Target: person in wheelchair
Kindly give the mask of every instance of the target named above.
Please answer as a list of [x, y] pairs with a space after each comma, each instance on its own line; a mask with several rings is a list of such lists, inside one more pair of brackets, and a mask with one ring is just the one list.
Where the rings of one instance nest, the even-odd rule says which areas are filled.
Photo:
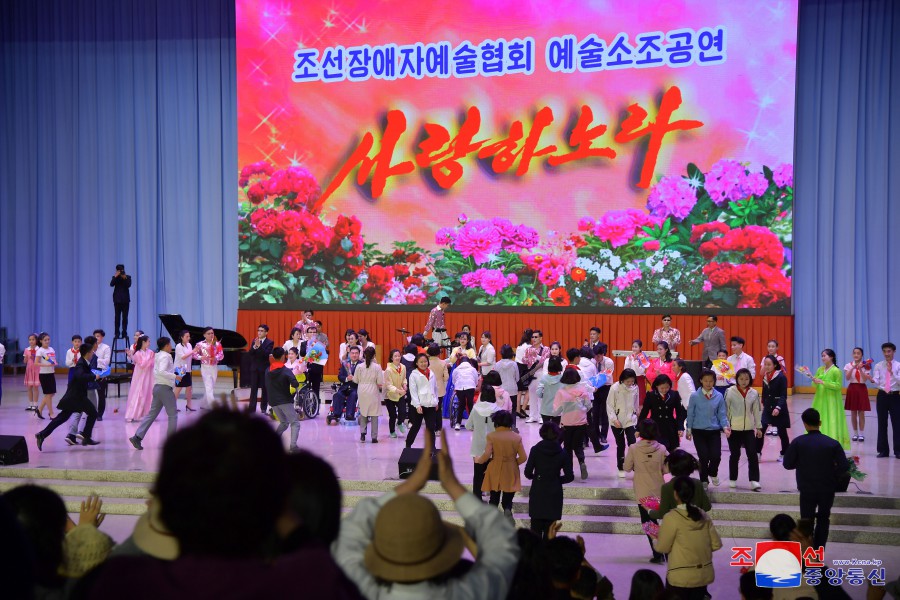
[[328, 424], [337, 424], [342, 416], [349, 422], [354, 422], [356, 418], [357, 396], [358, 385], [354, 378], [355, 371], [360, 362], [360, 347], [353, 346], [348, 349], [348, 360], [342, 361], [338, 377], [340, 382], [340, 386], [333, 396], [331, 410], [327, 418]]

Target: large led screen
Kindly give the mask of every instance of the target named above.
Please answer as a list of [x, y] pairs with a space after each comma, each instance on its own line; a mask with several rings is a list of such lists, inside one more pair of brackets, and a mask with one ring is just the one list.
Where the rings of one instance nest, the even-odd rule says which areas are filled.
[[379, 0], [237, 0], [237, 72], [239, 123], [238, 203], [241, 307], [300, 308], [431, 304], [446, 294], [459, 307], [568, 307], [572, 311], [752, 309], [790, 312], [797, 0], [776, 2], [601, 0], [578, 2], [564, 0], [417, 2]]

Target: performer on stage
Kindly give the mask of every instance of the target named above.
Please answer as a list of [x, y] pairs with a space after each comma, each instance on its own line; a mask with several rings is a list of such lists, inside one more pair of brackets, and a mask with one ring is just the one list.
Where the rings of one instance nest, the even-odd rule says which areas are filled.
[[288, 339], [282, 346], [285, 352], [289, 352], [291, 348], [295, 348], [299, 351], [301, 345], [305, 337], [304, 329], [296, 326], [291, 331]]
[[672, 317], [668, 314], [662, 316], [662, 327], [655, 330], [652, 337], [652, 343], [657, 344], [663, 340], [667, 343], [672, 351], [676, 351], [681, 342], [681, 334], [678, 329], [671, 327]]
[[410, 375], [409, 380], [409, 391], [412, 409], [411, 418], [411, 425], [406, 440], [406, 447], [410, 448], [415, 441], [424, 420], [427, 429], [433, 433], [437, 430], [437, 412], [438, 400], [435, 377], [429, 366], [428, 356], [424, 354], [417, 354], [415, 363], [416, 367]]
[[[104, 371], [110, 367], [111, 359], [111, 350], [110, 346], [104, 343], [105, 331], [101, 329], [94, 329], [93, 334], [97, 342], [95, 353], [95, 357], [97, 362], [97, 370]], [[103, 416], [105, 412], [108, 388], [108, 381], [105, 377], [97, 381], [98, 407], [98, 421], [103, 421]]]
[[186, 411], [191, 412], [196, 412], [192, 405], [192, 379], [191, 374], [193, 354], [193, 347], [190, 342], [190, 334], [186, 329], [179, 334], [179, 341], [175, 347], [175, 353], [174, 368], [181, 369], [183, 374], [180, 379], [176, 384], [175, 391], [176, 404], [182, 389], [185, 389], [186, 403]]
[[864, 431], [865, 427], [865, 413], [871, 411], [871, 402], [868, 394], [867, 381], [872, 381], [870, 361], [868, 367], [863, 360], [864, 353], [862, 349], [856, 346], [853, 350], [853, 360], [845, 365], [844, 372], [848, 384], [845, 401], [845, 410], [850, 412], [853, 433], [851, 441], [865, 441]]
[[134, 368], [128, 394], [125, 416], [125, 422], [133, 422], [141, 419], [148, 414], [151, 406], [154, 382], [154, 362], [155, 354], [149, 347], [149, 336], [141, 335], [137, 340], [133, 350], [129, 348], [126, 352], [134, 364]]
[[73, 369], [81, 357], [79, 350], [83, 342], [82, 336], [76, 334], [71, 337], [72, 346], [66, 351], [65, 364], [69, 369], [68, 376], [68, 381], [70, 383], [74, 374]]
[[319, 332], [318, 325], [307, 327], [304, 334], [307, 339], [300, 344], [299, 355], [307, 359], [307, 375], [310, 384], [317, 397], [319, 397], [321, 384], [324, 378], [324, 368], [327, 363], [327, 357], [320, 356], [314, 361], [309, 360], [308, 355], [311, 348], [320, 341], [318, 337]]
[[660, 374], [653, 380], [652, 389], [647, 395], [639, 416], [637, 420], [638, 425], [646, 419], [651, 419], [656, 423], [659, 435], [656, 439], [666, 447], [667, 451], [671, 452], [680, 445], [680, 439], [684, 433], [685, 411], [681, 398], [678, 393], [672, 390], [672, 381], [668, 375]]
[[686, 426], [686, 438], [694, 441], [700, 465], [699, 473], [705, 489], [711, 479], [713, 486], [719, 486], [718, 468], [721, 461], [721, 432], [725, 432], [726, 436], [730, 435], [730, 427], [725, 409], [724, 398], [714, 387], [716, 376], [711, 370], [704, 370], [701, 374], [701, 387], [692, 395], [688, 406]]
[[686, 362], [680, 358], [676, 358], [672, 363], [674, 391], [678, 392], [681, 398], [684, 408], [686, 409], [691, 395], [696, 391], [696, 387], [692, 378], [686, 370]]
[[[735, 373], [741, 369], [747, 369], [751, 376], [751, 380], [755, 378], [756, 372], [755, 360], [748, 354], [743, 351], [746, 342], [744, 338], [737, 336], [732, 336], [731, 343], [732, 355], [728, 357], [728, 360], [733, 366]], [[729, 379], [728, 383], [733, 386], [736, 382], [736, 377]]]
[[589, 338], [586, 340], [584, 345], [590, 347], [596, 357], [602, 354], [605, 356], [608, 352], [608, 346], [599, 339], [602, 331], [599, 327], [595, 326], [589, 330]]
[[378, 443], [378, 421], [381, 414], [381, 407], [384, 394], [384, 371], [380, 365], [375, 359], [376, 349], [372, 346], [367, 346], [363, 353], [364, 361], [357, 367], [354, 377], [357, 384], [359, 415], [358, 420], [360, 428], [360, 442], [364, 444], [369, 424], [371, 423], [371, 443]]
[[23, 360], [25, 364], [25, 371], [24, 384], [28, 393], [29, 406], [25, 410], [37, 413], [37, 408], [40, 384], [39, 375], [40, 369], [36, 361], [36, 355], [38, 347], [38, 336], [35, 332], [28, 335], [28, 346], [23, 352]]
[[619, 478], [625, 478], [625, 472], [623, 467], [626, 445], [631, 447], [635, 442], [635, 428], [637, 424], [637, 413], [638, 409], [633, 388], [637, 377], [632, 369], [625, 368], [620, 375], [618, 382], [612, 385], [607, 400], [605, 407], [617, 447], [617, 468]]
[[113, 297], [113, 301], [115, 310], [114, 325], [115, 337], [127, 338], [128, 318], [130, 299], [131, 276], [125, 273], [125, 268], [123, 264], [117, 264], [115, 273], [111, 279], [110, 286], [114, 288]]
[[492, 335], [490, 331], [483, 331], [481, 338], [481, 344], [477, 353], [477, 359], [482, 376], [486, 375], [493, 369], [497, 361], [496, 351], [492, 343]]
[[343, 362], [349, 359], [349, 348], [359, 346], [359, 338], [357, 332], [353, 329], [347, 329], [345, 333], [345, 342], [341, 343], [339, 347], [339, 361]]
[[657, 344], [657, 349], [658, 357], [650, 360], [649, 365], [646, 370], [646, 375], [649, 381], [655, 381], [659, 375], [666, 375], [670, 380], [674, 379], [674, 375], [672, 367], [672, 354], [667, 342], [662, 341]]
[[452, 303], [449, 297], [445, 296], [440, 299], [439, 303], [430, 311], [429, 316], [423, 331], [423, 334], [427, 337], [430, 330], [432, 333], [432, 340], [441, 347], [449, 347], [449, 337], [446, 332], [445, 313]]
[[53, 397], [56, 393], [55, 369], [58, 364], [58, 359], [55, 350], [50, 346], [51, 340], [50, 335], [45, 332], [41, 332], [38, 337], [39, 346], [36, 351], [36, 355], [35, 362], [39, 369], [39, 380], [43, 396], [40, 404], [37, 408], [37, 416], [43, 420], [42, 409], [46, 405], [48, 409], [48, 416], [53, 419], [53, 407], [52, 403]]
[[193, 351], [193, 358], [201, 360], [201, 376], [204, 384], [205, 396], [205, 400], [208, 407], [211, 407], [214, 399], [214, 391], [218, 373], [218, 363], [224, 359], [224, 352], [221, 343], [216, 340], [213, 327], [206, 327], [203, 333], [204, 337], [204, 341], [199, 342]]
[[276, 433], [280, 437], [289, 427], [291, 430], [289, 452], [295, 452], [299, 449], [297, 445], [300, 427], [299, 419], [293, 403], [292, 387], [298, 385], [295, 373], [291, 368], [287, 367], [284, 361], [286, 356], [284, 348], [275, 347], [272, 354], [272, 363], [266, 374], [266, 381], [270, 403], [279, 423]]
[[[83, 413], [75, 413], [69, 423], [69, 433], [66, 437], [66, 442], [70, 445], [75, 445], [84, 439], [83, 428], [79, 429]], [[87, 385], [88, 400], [97, 408], [99, 404], [98, 389], [102, 380], [90, 380]], [[97, 339], [93, 336], [87, 336], [81, 345], [87, 344], [93, 348], [94, 352], [89, 362], [92, 372], [97, 373]], [[78, 359], [75, 364], [81, 359], [79, 346]], [[74, 377], [74, 372], [70, 369], [70, 376]], [[69, 382], [71, 385], [71, 378]]]
[[887, 457], [890, 453], [890, 444], [888, 436], [888, 419], [890, 419], [892, 430], [892, 436], [895, 457], [900, 458], [900, 361], [894, 360], [896, 346], [889, 341], [881, 345], [884, 360], [878, 363], [873, 370], [873, 381], [878, 388], [876, 399], [876, 408], [878, 428], [877, 441], [877, 454], [879, 458]]
[[[767, 427], [775, 427], [781, 442], [781, 449], [778, 462], [782, 462], [790, 442], [788, 434], [791, 425], [787, 402], [787, 381], [786, 376], [781, 369], [781, 365], [776, 356], [770, 355], [763, 360], [763, 384], [762, 399], [763, 409], [761, 417], [762, 424]], [[762, 454], [763, 440], [760, 440], [758, 451]]]
[[613, 382], [615, 364], [613, 360], [605, 355], [607, 345], [603, 343], [600, 349], [601, 353], [595, 356], [598, 373], [606, 374], [606, 382], [593, 391], [593, 405], [589, 414], [588, 437], [593, 447], [594, 453], [605, 451], [609, 446], [608, 442], [609, 424], [607, 409], [607, 399]]
[[397, 437], [395, 429], [399, 427], [400, 433], [405, 434], [406, 408], [404, 397], [408, 390], [408, 383], [405, 365], [401, 363], [402, 356], [399, 349], [391, 349], [390, 354], [390, 360], [384, 372], [384, 382], [386, 390], [385, 404], [389, 417], [389, 431], [391, 439]]
[[267, 393], [265, 382], [265, 375], [270, 365], [269, 358], [274, 348], [274, 342], [267, 338], [269, 327], [265, 324], [260, 324], [257, 330], [257, 336], [254, 340], [249, 351], [251, 360], [250, 375], [250, 394], [248, 412], [256, 413], [258, 391], [260, 388], [262, 397], [260, 407], [262, 413], [266, 413], [268, 408]]
[[326, 423], [338, 425], [343, 416], [345, 422], [355, 422], [358, 397], [358, 384], [355, 379], [355, 374], [360, 362], [361, 351], [357, 345], [349, 349], [348, 354], [349, 358], [341, 363], [338, 376], [341, 385], [332, 398], [332, 406], [329, 414], [326, 418]]
[[636, 391], [638, 395], [637, 402], [639, 406], [643, 405], [647, 390], [647, 384], [646, 369], [650, 364], [650, 359], [643, 351], [641, 339], [634, 339], [632, 345], [632, 353], [625, 358], [625, 363], [624, 368], [634, 371], [636, 379]]
[[518, 391], [516, 404], [517, 406], [517, 417], [523, 419], [527, 418], [528, 399], [528, 384], [531, 380], [525, 377], [528, 367], [525, 363], [525, 356], [526, 350], [530, 347], [533, 334], [533, 330], [529, 328], [523, 331], [519, 345], [515, 348], [514, 359], [517, 365], [519, 372], [519, 376], [517, 380], [517, 387]]
[[731, 430], [726, 436], [730, 452], [729, 465], [729, 487], [736, 489], [741, 450], [743, 449], [747, 456], [751, 491], [757, 492], [761, 491], [758, 446], [757, 439], [762, 437], [759, 394], [751, 387], [752, 378], [748, 369], [740, 368], [736, 375], [736, 385], [729, 388], [725, 396], [726, 413]]
[[74, 414], [78, 412], [86, 412], [88, 416], [84, 431], [82, 445], [87, 446], [100, 444], [91, 438], [93, 427], [97, 417], [97, 411], [88, 398], [87, 387], [88, 382], [100, 378], [91, 371], [90, 363], [93, 353], [93, 347], [83, 343], [80, 349], [81, 359], [76, 366], [76, 372], [73, 377], [72, 382], [68, 387], [58, 406], [59, 412], [46, 428], [35, 435], [37, 448], [41, 452], [43, 442], [57, 428], [65, 423]]
[[701, 358], [705, 363], [706, 368], [711, 366], [713, 360], [715, 360], [719, 351], [727, 351], [725, 340], [725, 331], [717, 326], [717, 316], [710, 314], [707, 318], [707, 327], [694, 339], [689, 342], [691, 346], [702, 343], [703, 347]]
[[841, 370], [836, 365], [836, 356], [834, 350], [827, 348], [821, 352], [822, 366], [818, 368], [813, 379], [816, 390], [813, 401], [812, 408], [817, 410], [821, 418], [821, 433], [839, 442], [846, 453], [850, 451], [850, 437], [847, 425], [843, 399], [841, 394], [842, 388], [842, 377]]
[[130, 437], [129, 441], [136, 450], [143, 450], [141, 442], [161, 411], [165, 409], [168, 418], [167, 429], [167, 438], [176, 432], [177, 424], [177, 407], [174, 386], [182, 379], [181, 375], [176, 375], [174, 362], [172, 356], [172, 347], [170, 337], [160, 337], [157, 342], [157, 352], [154, 358], [152, 402], [150, 410], [142, 420], [134, 436]]
[[539, 422], [540, 418], [539, 413], [540, 403], [536, 395], [536, 391], [543, 366], [550, 354], [550, 349], [542, 344], [543, 335], [541, 330], [534, 329], [532, 336], [531, 344], [525, 351], [524, 361], [529, 370], [533, 371], [528, 382], [528, 402], [526, 423], [532, 423]]

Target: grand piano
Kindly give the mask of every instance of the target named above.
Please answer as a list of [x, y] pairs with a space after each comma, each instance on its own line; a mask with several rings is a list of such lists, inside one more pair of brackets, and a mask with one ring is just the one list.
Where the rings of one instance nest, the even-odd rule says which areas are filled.
[[[223, 345], [224, 359], [220, 364], [228, 366], [232, 370], [234, 388], [238, 388], [238, 373], [241, 363], [241, 358], [248, 343], [244, 336], [235, 331], [224, 329], [214, 328], [216, 339]], [[173, 341], [173, 346], [179, 342], [179, 333], [185, 330], [189, 332], [191, 344], [195, 345], [204, 339], [203, 333], [205, 326], [188, 325], [180, 314], [158, 314], [161, 323]], [[194, 366], [201, 363], [197, 360], [193, 360]]]

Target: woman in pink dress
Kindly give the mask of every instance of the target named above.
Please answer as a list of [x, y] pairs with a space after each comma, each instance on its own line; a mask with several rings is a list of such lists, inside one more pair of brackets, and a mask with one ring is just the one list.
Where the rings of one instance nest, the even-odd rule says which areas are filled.
[[36, 354], [38, 347], [37, 334], [33, 333], [28, 336], [28, 346], [23, 353], [24, 361], [26, 366], [25, 371], [25, 384], [28, 394], [29, 405], [26, 410], [37, 412], [37, 406], [40, 386], [39, 375], [40, 368], [36, 361]]
[[149, 342], [149, 336], [143, 335], [137, 341], [133, 351], [130, 347], [127, 352], [134, 365], [130, 387], [127, 400], [127, 406], [125, 414], [125, 422], [131, 422], [141, 419], [148, 414], [152, 399], [152, 393], [154, 382], [154, 371], [155, 353], [148, 348]]
[[658, 354], [658, 358], [652, 359], [646, 370], [646, 376], [648, 381], [654, 381], [656, 377], [662, 374], [667, 375], [671, 380], [675, 380], [674, 374], [672, 368], [673, 361], [671, 352], [668, 343], [663, 341], [658, 343], [657, 348]]

